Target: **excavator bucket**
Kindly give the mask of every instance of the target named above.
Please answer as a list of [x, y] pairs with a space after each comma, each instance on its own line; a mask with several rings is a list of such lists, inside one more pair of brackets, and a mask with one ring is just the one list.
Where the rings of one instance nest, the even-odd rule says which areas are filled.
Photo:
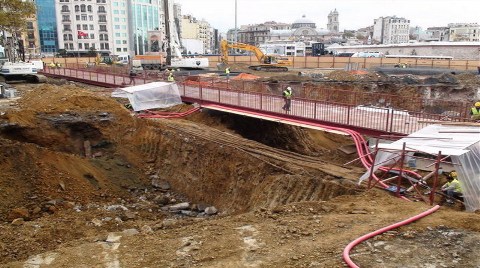
[[228, 66], [228, 65], [222, 62], [218, 63], [217, 64], [217, 69], [220, 71], [224, 71]]

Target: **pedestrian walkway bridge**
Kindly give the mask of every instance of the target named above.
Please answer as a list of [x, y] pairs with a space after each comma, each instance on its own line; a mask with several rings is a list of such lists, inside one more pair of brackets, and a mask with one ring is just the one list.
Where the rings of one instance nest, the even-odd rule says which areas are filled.
[[[438, 114], [429, 114], [422, 112], [416, 112], [377, 107], [372, 107], [294, 97], [292, 101], [290, 112], [283, 110], [284, 101], [280, 94], [257, 92], [236, 89], [229, 86], [228, 81], [216, 84], [195, 83], [188, 82], [177, 82], [183, 102], [198, 103], [201, 107], [257, 118], [310, 128], [335, 130], [335, 128], [348, 128], [367, 135], [377, 136], [386, 135], [397, 135], [401, 136], [410, 134], [428, 125], [442, 121], [468, 121], [468, 119], [460, 117], [448, 117]], [[128, 85], [131, 79], [125, 75], [95, 72], [87, 70], [62, 68], [47, 69], [41, 72], [47, 76], [61, 78], [101, 86], [114, 88]], [[151, 82], [159, 78], [145, 77], [135, 77], [133, 82], [137, 85]]]

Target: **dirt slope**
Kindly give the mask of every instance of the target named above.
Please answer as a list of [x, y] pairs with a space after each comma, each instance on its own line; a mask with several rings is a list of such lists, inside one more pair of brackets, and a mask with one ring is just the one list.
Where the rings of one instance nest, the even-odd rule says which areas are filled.
[[[267, 124], [262, 128], [266, 133], [275, 132], [278, 138], [258, 134], [250, 136], [257, 141], [243, 139], [254, 122], [224, 123], [230, 118], [204, 112], [185, 119], [167, 120], [137, 119], [117, 101], [78, 87], [47, 85], [25, 89], [23, 97], [14, 105], [0, 112], [0, 218], [0, 267], [112, 267], [342, 267], [341, 252], [347, 243], [360, 235], [427, 209], [423, 203], [408, 203], [375, 190], [366, 193], [354, 183], [363, 170], [356, 167], [338, 166], [354, 156], [343, 156], [337, 149], [348, 142], [344, 137]], [[352, 254], [362, 267], [395, 267], [402, 265], [416, 267], [478, 267], [480, 244], [474, 238], [479, 236], [478, 214], [460, 212], [448, 207], [433, 215], [399, 231], [377, 239], [370, 245], [363, 245]], [[411, 250], [388, 250], [409, 244], [418, 251], [430, 249], [428, 261]], [[168, 206], [189, 201], [187, 209], [172, 211]], [[456, 244], [454, 252], [456, 256], [445, 254], [444, 243]], [[219, 211], [209, 216], [199, 208], [213, 205]], [[292, 137], [292, 144], [285, 146], [284, 133]]]

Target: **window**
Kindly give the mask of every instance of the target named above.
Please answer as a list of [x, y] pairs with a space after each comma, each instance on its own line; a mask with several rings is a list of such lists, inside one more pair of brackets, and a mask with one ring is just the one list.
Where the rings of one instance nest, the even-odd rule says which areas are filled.
[[121, 48], [116, 48], [117, 53], [118, 52], [121, 52]]
[[77, 5], [75, 5], [75, 11], [78, 12], [80, 11], [80, 7]]
[[82, 49], [83, 48], [82, 43], [79, 43], [78, 45], [79, 49]]
[[87, 7], [88, 12], [92, 12], [92, 7], [93, 6], [89, 5]]
[[70, 25], [64, 25], [64, 31], [71, 31], [71, 29]]
[[93, 33], [90, 34], [90, 39], [95, 39], [95, 37]]
[[62, 21], [65, 22], [69, 22], [70, 20], [70, 16], [68, 15], [62, 15]]
[[98, 13], [106, 13], [105, 7], [103, 6], [99, 6], [98, 11]]
[[94, 19], [93, 15], [89, 15], [89, 21], [93, 21]]
[[88, 25], [84, 24], [82, 26], [83, 31], [84, 30], [88, 30]]
[[107, 22], [106, 17], [106, 15], [99, 15], [99, 22]]
[[89, 43], [84, 43], [84, 48], [87, 49], [89, 48]]
[[89, 29], [91, 30], [94, 30], [94, 25], [89, 25]]
[[99, 28], [100, 26], [99, 30], [101, 31], [105, 31], [106, 33], [107, 30], [106, 25], [100, 25]]
[[82, 21], [86, 21], [87, 19], [87, 15], [81, 15], [81, 19]]
[[68, 6], [64, 5], [63, 4], [61, 11], [64, 12], [69, 12]]
[[76, 15], [76, 20], [79, 21], [80, 19], [80, 15]]
[[80, 7], [81, 12], [86, 12], [86, 7], [83, 3]]
[[81, 30], [81, 25], [79, 23], [77, 26], [77, 30]]

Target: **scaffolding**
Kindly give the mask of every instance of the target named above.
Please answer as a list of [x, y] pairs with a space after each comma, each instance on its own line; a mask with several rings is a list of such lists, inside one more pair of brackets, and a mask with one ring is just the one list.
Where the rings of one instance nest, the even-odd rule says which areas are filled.
[[[441, 174], [446, 171], [456, 170], [463, 192], [464, 205], [467, 211], [475, 211], [480, 209], [480, 124], [465, 125], [453, 124], [444, 124], [442, 125], [431, 125], [390, 144], [377, 142], [372, 152], [373, 164], [367, 172], [360, 178], [360, 182], [367, 180], [367, 188], [381, 186], [401, 198], [416, 198], [433, 205], [436, 194], [445, 195], [438, 188]], [[428, 162], [422, 166], [415, 165], [420, 160]]]

